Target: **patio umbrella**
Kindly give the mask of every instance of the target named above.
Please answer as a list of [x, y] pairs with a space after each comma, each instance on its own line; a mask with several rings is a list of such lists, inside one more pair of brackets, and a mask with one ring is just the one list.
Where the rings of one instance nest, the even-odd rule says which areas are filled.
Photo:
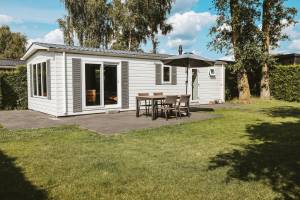
[[188, 85], [188, 74], [189, 68], [196, 68], [212, 66], [215, 64], [215, 61], [190, 53], [185, 53], [185, 54], [173, 56], [166, 58], [162, 60], [163, 63], [168, 65], [182, 67], [186, 67], [186, 75], [187, 73], [186, 82], [186, 93], [187, 95]]

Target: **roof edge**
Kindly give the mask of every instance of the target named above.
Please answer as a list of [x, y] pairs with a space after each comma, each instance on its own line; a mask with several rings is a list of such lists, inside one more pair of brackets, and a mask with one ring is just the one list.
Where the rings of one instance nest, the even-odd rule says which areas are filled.
[[37, 42], [33, 42], [28, 48], [26, 52], [22, 58], [20, 59], [25, 60], [26, 60], [30, 58], [36, 51], [41, 50], [45, 50], [55, 52], [63, 52], [80, 54], [89, 55], [95, 55], [108, 56], [117, 57], [136, 58], [143, 59], [160, 60], [169, 56], [171, 55], [164, 54], [160, 54], [144, 53], [132, 51], [111, 50], [107, 50], [98, 48], [88, 48], [76, 46], [70, 46], [58, 44], [44, 43]]

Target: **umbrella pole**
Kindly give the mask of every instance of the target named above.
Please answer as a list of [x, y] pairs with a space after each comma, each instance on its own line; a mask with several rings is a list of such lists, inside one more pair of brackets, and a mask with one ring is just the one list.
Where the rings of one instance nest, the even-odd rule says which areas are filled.
[[187, 69], [186, 75], [187, 73], [186, 82], [186, 96], [188, 93], [188, 79], [190, 64], [188, 60], [188, 65], [186, 71]]

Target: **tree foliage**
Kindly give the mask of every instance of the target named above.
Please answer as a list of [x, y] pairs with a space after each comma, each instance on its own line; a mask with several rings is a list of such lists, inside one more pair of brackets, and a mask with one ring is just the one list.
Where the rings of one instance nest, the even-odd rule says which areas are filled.
[[[68, 12], [68, 17], [65, 18], [69, 20], [60, 20], [62, 23], [62, 27], [67, 36], [69, 33], [68, 28], [74, 28], [74, 32], [75, 32], [81, 46], [90, 47], [100, 47], [107, 48], [110, 40], [111, 32], [111, 21], [109, 15], [111, 7], [110, 3], [105, 0], [62, 0]], [[66, 22], [70, 23], [65, 30], [64, 28], [64, 24], [68, 24]]]
[[149, 38], [152, 42], [153, 48], [153, 52], [156, 53], [158, 44], [157, 34], [160, 32], [164, 35], [168, 34], [172, 29], [171, 25], [167, 23], [167, 16], [170, 12], [172, 6], [173, 0], [114, 0], [110, 1], [106, 0], [61, 0], [64, 4], [69, 15], [63, 19], [59, 19], [59, 24], [64, 33], [66, 44], [72, 43], [70, 38], [74, 38], [72, 33], [75, 32], [81, 46], [92, 47], [101, 47], [105, 48], [112, 47], [113, 49], [126, 50], [140, 50], [140, 45], [147, 42]]
[[147, 34], [146, 19], [142, 16], [144, 12], [144, 6], [141, 1], [129, 0], [125, 1], [119, 0], [114, 0], [113, 3], [112, 15], [113, 33], [113, 44], [112, 48], [120, 50], [139, 50], [141, 43], [146, 43], [147, 38]]
[[74, 28], [71, 20], [72, 20], [70, 16], [66, 16], [63, 18], [58, 19], [58, 23], [60, 28], [62, 31], [64, 36], [64, 40], [65, 44], [70, 45], [70, 46], [74, 45]]
[[1, 27], [0, 28], [0, 58], [17, 59], [21, 58], [25, 52], [26, 48], [26, 45], [27, 41], [25, 36], [20, 33], [17, 33], [11, 32], [10, 28], [7, 26], [3, 26]]
[[148, 36], [151, 40], [152, 44], [152, 51], [153, 53], [157, 53], [157, 48], [159, 43], [158, 41], [157, 34], [158, 34], [160, 30], [162, 35], [166, 35], [172, 31], [172, 25], [167, 23], [167, 15], [171, 13], [170, 12], [172, 7], [173, 0], [159, 0], [161, 1], [153, 0], [146, 0], [146, 9], [145, 11], [148, 28], [147, 27], [148, 32]]

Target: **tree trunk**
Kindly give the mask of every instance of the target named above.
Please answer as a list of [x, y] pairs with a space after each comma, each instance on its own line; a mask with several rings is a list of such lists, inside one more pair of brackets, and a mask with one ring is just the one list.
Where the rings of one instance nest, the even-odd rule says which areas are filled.
[[155, 36], [155, 34], [151, 34], [152, 48], [153, 48], [152, 53], [155, 54], [157, 53], [158, 40], [157, 39]]
[[[263, 34], [263, 51], [265, 55], [266, 58], [270, 57], [269, 56], [270, 40], [270, 21], [271, 17], [270, 10], [271, 4], [270, 0], [264, 0], [263, 5], [263, 24], [262, 28]], [[269, 64], [267, 60], [265, 59], [265, 62], [263, 63], [261, 76], [260, 93], [260, 98], [265, 99], [270, 99], [270, 86], [269, 81], [270, 83], [269, 74]]]
[[[240, 54], [238, 46], [238, 40], [240, 32], [239, 15], [240, 10], [238, 0], [231, 0], [230, 3], [231, 16], [232, 38], [232, 43], [234, 51], [235, 58], [237, 63], [240, 59]], [[251, 95], [250, 94], [250, 90], [247, 73], [244, 67], [239, 65], [239, 69], [237, 71], [237, 79], [239, 95], [239, 101], [243, 103], [250, 103], [250, 99]]]
[[83, 33], [77, 33], [78, 37], [79, 43], [80, 46], [84, 46], [84, 44]]
[[239, 94], [239, 101], [242, 103], [250, 103], [250, 97], [251, 97], [249, 84], [248, 79], [248, 78], [247, 74], [245, 70], [239, 70], [237, 73], [237, 79]]
[[131, 30], [129, 32], [128, 45], [128, 50], [131, 51], [131, 47], [132, 45], [131, 42], [132, 44], [132, 39]]

